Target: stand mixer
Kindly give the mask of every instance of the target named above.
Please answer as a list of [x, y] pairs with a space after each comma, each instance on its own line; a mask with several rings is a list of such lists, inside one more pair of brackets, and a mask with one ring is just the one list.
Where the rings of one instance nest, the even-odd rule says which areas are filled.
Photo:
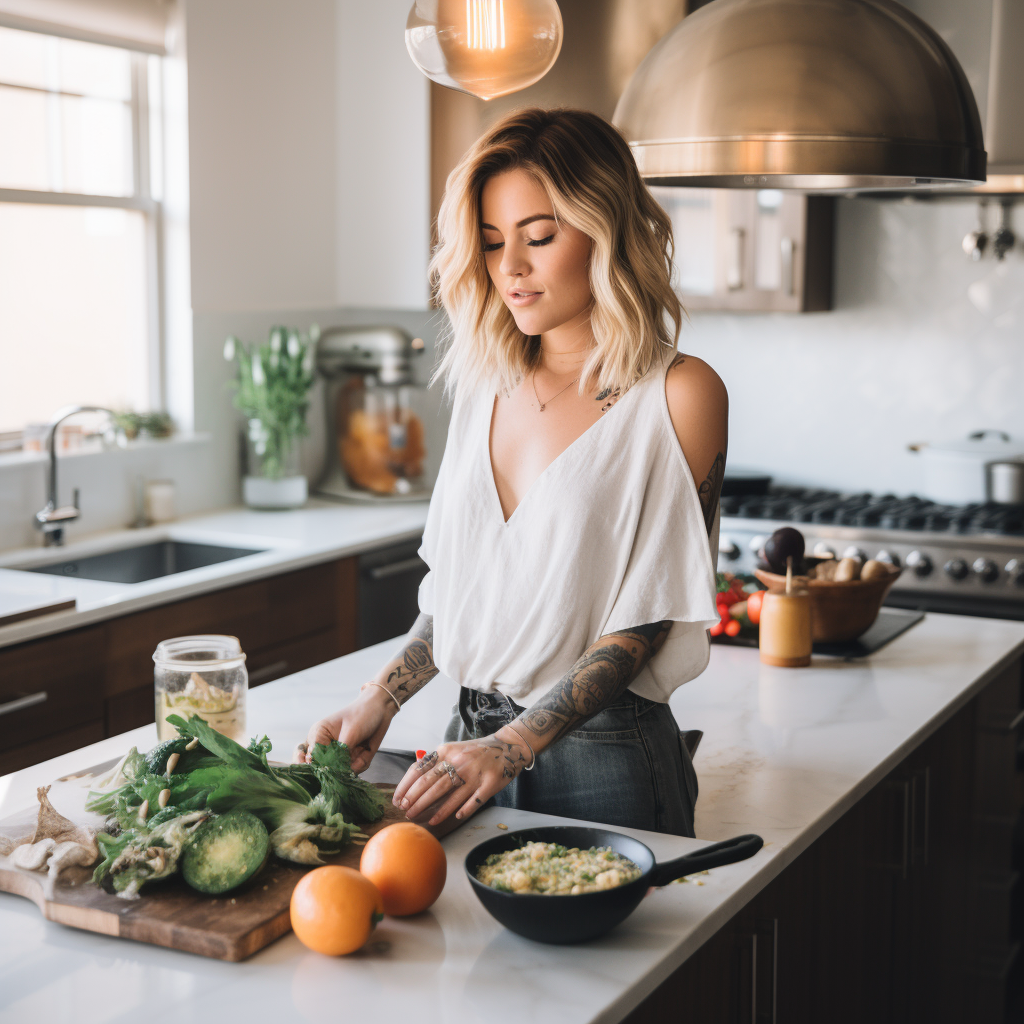
[[430, 489], [423, 474], [426, 451], [424, 432], [424, 387], [413, 382], [412, 359], [423, 351], [424, 343], [399, 327], [336, 327], [322, 331], [317, 347], [317, 365], [326, 385], [327, 444], [328, 448], [327, 471], [316, 492], [326, 496], [369, 502], [415, 501], [429, 497]]

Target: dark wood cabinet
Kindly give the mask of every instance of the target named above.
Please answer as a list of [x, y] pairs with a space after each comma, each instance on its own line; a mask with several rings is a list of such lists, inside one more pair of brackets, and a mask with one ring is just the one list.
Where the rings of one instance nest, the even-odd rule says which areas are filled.
[[1022, 925], [1013, 911], [1017, 884], [1013, 839], [1020, 820], [1022, 775], [1017, 766], [1021, 711], [1021, 662], [1010, 666], [881, 781], [625, 1019], [632, 1024], [685, 1021], [700, 1024], [865, 1024], [1000, 1024], [1013, 1020], [1007, 1002]]
[[349, 653], [358, 647], [357, 559], [345, 558], [289, 572], [126, 615], [91, 626], [0, 649], [0, 704], [22, 703], [0, 717], [0, 773], [10, 772], [154, 720], [152, 655], [157, 643], [170, 637], [206, 633], [237, 635], [246, 654], [251, 687]]

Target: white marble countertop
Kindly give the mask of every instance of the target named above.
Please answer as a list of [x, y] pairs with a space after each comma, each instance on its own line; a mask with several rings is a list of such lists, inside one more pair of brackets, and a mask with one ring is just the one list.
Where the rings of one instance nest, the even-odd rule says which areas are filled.
[[[227, 1015], [321, 1022], [327, 1007], [358, 1019], [482, 1022], [504, 1017], [562, 1024], [619, 1021], [857, 800], [1024, 649], [1024, 623], [933, 614], [868, 659], [850, 662], [816, 657], [810, 669], [762, 667], [753, 649], [714, 647], [708, 671], [678, 691], [670, 704], [681, 726], [705, 731], [695, 761], [702, 789], [696, 810], [699, 841], [635, 831], [664, 860], [712, 840], [752, 831], [764, 836], [765, 848], [749, 861], [713, 870], [700, 884], [672, 885], [650, 895], [624, 924], [598, 941], [577, 947], [550, 947], [528, 942], [502, 929], [480, 906], [463, 874], [463, 856], [502, 822], [513, 828], [562, 819], [490, 808], [444, 840], [449, 866], [449, 882], [432, 910], [413, 919], [383, 921], [367, 950], [335, 960], [309, 952], [290, 934], [239, 965], [81, 932], [46, 922], [29, 901], [0, 894], [0, 1020], [51, 1020], [74, 1004], [76, 1020], [100, 1023], [143, 1018], [150, 1022], [222, 1022]], [[338, 707], [398, 643], [377, 646], [257, 688], [250, 693], [249, 732], [270, 734], [280, 755], [289, 752], [313, 720]], [[156, 732], [151, 725], [0, 779], [0, 817], [32, 804], [36, 785], [123, 752], [131, 744], [152, 745]], [[397, 717], [384, 745], [407, 748], [432, 746], [443, 732], [457, 689], [439, 676]]]
[[[341, 504], [313, 498], [301, 510], [266, 512], [237, 508], [180, 520], [157, 527], [108, 531], [60, 548], [31, 548], [0, 553], [0, 610], [7, 614], [62, 600], [77, 599], [76, 609], [25, 619], [0, 628], [0, 647], [78, 627], [117, 616], [356, 553], [420, 535], [426, 518], [427, 502], [380, 505]], [[231, 547], [259, 549], [258, 553], [136, 584], [121, 584], [22, 571], [20, 567], [62, 562], [166, 539], [200, 542]]]

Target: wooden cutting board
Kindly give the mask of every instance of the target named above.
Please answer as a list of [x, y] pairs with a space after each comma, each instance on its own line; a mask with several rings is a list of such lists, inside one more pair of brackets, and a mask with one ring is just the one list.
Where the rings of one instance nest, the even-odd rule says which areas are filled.
[[[8, 857], [0, 856], [0, 890], [32, 899], [48, 920], [101, 934], [131, 939], [228, 961], [241, 961], [290, 930], [289, 905], [294, 886], [309, 869], [270, 856], [264, 868], [245, 885], [222, 896], [210, 896], [193, 891], [178, 875], [146, 888], [138, 900], [128, 901], [107, 893], [89, 881], [92, 869], [69, 869], [54, 886], [44, 872], [31, 872], [12, 866]], [[97, 829], [103, 820], [83, 809], [90, 781], [114, 765], [114, 760], [53, 783], [48, 796], [56, 809], [70, 820]], [[4, 840], [18, 843], [34, 832], [38, 808], [33, 808], [0, 821], [0, 849], [7, 845]], [[391, 805], [389, 798], [383, 819], [361, 829], [370, 836], [393, 822], [407, 820], [404, 813]], [[326, 862], [358, 868], [362, 847], [352, 845]], [[440, 837], [455, 828], [452, 819], [430, 830]], [[374, 782], [389, 797], [397, 783]]]

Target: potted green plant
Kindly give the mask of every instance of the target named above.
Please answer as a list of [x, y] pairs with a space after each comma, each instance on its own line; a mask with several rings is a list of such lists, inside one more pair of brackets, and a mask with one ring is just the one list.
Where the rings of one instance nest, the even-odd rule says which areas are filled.
[[227, 339], [224, 349], [225, 359], [237, 363], [234, 403], [247, 419], [248, 464], [243, 480], [243, 498], [250, 507], [264, 509], [282, 509], [300, 507], [308, 497], [308, 485], [298, 466], [298, 439], [308, 434], [307, 417], [310, 390], [314, 379], [314, 355], [320, 329], [314, 323], [306, 334], [290, 328], [272, 327], [267, 343], [249, 349], [233, 336]]

